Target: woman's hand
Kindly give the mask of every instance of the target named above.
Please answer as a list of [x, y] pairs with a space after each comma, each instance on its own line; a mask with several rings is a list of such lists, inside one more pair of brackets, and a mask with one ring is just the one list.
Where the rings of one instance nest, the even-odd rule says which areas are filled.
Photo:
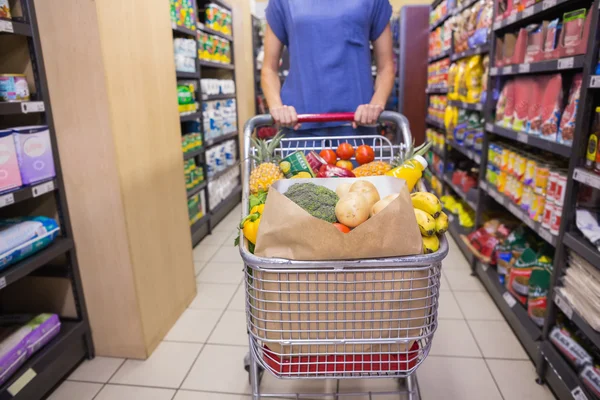
[[270, 108], [270, 113], [274, 120], [276, 124], [281, 127], [288, 128], [292, 128], [295, 130], [299, 129], [301, 125], [298, 122], [298, 117], [295, 109], [293, 106], [289, 106], [283, 105], [284, 106]]
[[363, 104], [358, 107], [355, 112], [355, 119], [352, 125], [356, 129], [358, 125], [371, 125], [376, 124], [381, 113], [384, 109], [384, 107], [378, 104]]

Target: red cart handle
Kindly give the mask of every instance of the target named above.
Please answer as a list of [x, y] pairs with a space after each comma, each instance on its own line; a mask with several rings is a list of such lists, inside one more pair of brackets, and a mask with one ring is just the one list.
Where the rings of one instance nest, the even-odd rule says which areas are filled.
[[342, 113], [336, 113], [314, 114], [304, 114], [298, 115], [298, 123], [306, 123], [329, 122], [350, 122], [354, 121], [354, 112], [344, 112]]

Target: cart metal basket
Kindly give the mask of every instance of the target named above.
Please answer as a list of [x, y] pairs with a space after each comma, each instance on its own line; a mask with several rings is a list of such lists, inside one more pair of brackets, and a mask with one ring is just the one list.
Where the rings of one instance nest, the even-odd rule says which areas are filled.
[[[333, 261], [300, 261], [256, 257], [241, 242], [240, 252], [246, 266], [246, 313], [250, 352], [248, 362], [253, 399], [268, 398], [336, 398], [343, 394], [260, 393], [260, 379], [263, 369], [280, 379], [317, 379], [404, 378], [406, 385], [393, 392], [363, 393], [343, 393], [344, 398], [367, 395], [375, 400], [380, 395], [403, 394], [406, 399], [419, 399], [418, 387], [414, 373], [430, 351], [433, 335], [436, 330], [441, 264], [448, 251], [447, 240], [442, 238], [439, 251], [433, 254], [388, 258]], [[294, 151], [334, 147], [346, 141], [354, 146], [368, 144], [373, 148], [378, 160], [389, 161], [399, 152], [406, 151], [412, 140], [405, 116], [385, 111], [379, 119], [394, 122], [403, 135], [404, 144], [395, 146], [384, 136], [367, 136], [284, 138], [278, 151], [283, 157]], [[256, 127], [273, 124], [269, 115], [261, 115], [248, 120], [244, 131], [243, 214], [248, 215], [249, 179], [252, 168], [250, 136]], [[352, 121], [353, 113], [298, 116], [300, 122]]]

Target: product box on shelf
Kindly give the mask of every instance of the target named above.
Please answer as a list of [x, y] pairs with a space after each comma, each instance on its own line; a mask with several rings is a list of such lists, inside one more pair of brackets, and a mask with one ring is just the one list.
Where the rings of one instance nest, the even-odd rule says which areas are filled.
[[39, 125], [41, 126], [30, 126], [13, 128], [15, 144], [22, 180], [25, 185], [56, 177], [49, 130], [47, 126]]
[[22, 186], [22, 182], [14, 139], [14, 134], [12, 130], [7, 129], [5, 130], [0, 130], [0, 193], [12, 189]]
[[170, 12], [172, 23], [176, 24], [177, 26], [181, 26], [191, 30], [195, 30], [195, 26], [194, 5], [194, 0], [170, 0]]

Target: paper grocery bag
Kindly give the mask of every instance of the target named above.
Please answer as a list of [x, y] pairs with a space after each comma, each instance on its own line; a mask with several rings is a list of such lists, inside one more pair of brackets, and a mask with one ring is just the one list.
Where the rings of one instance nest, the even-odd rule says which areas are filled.
[[[380, 177], [296, 179], [278, 181], [270, 188], [259, 228], [255, 250], [255, 255], [262, 257], [298, 260], [344, 260], [389, 257], [420, 254], [422, 250], [422, 240], [405, 180], [384, 176]], [[332, 224], [312, 216], [306, 211], [284, 196], [285, 191], [293, 184], [310, 182], [334, 190], [340, 183], [352, 183], [358, 180], [365, 180], [374, 183], [382, 199], [389, 194], [400, 193], [398, 197], [379, 213], [348, 233], [342, 233]]]

